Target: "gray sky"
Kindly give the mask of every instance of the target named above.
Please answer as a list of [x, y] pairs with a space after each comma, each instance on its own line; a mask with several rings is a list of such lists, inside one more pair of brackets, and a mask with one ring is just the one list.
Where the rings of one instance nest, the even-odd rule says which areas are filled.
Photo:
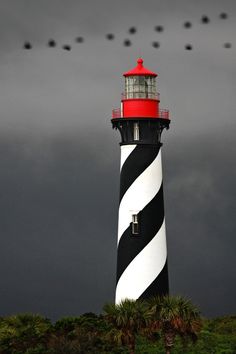
[[[158, 90], [161, 94], [161, 107], [170, 109], [172, 120], [171, 129], [163, 134], [163, 160], [170, 282], [171, 293], [189, 296], [200, 307], [204, 315], [214, 316], [235, 313], [235, 197], [235, 173], [236, 49], [236, 3], [232, 1], [123, 1], [27, 0], [0, 0], [0, 156], [1, 160], [0, 223], [0, 278], [1, 315], [30, 311], [44, 314], [54, 319], [64, 315], [74, 315], [89, 311], [100, 311], [105, 302], [113, 300], [115, 287], [117, 220], [119, 184], [119, 135], [110, 127], [111, 108], [119, 107], [122, 88], [122, 73], [134, 67], [137, 56], [142, 55], [147, 67], [158, 73]], [[33, 43], [33, 49], [27, 52], [21, 48], [26, 39]], [[201, 24], [200, 19], [205, 13], [212, 20], [206, 25]], [[54, 38], [58, 45], [49, 49], [46, 45], [49, 38]], [[130, 38], [133, 44], [130, 48], [122, 46], [124, 38]], [[164, 33], [158, 33], [153, 30], [156, 25], [164, 25]], [[194, 23], [191, 29], [182, 28], [186, 19]], [[115, 33], [115, 41], [106, 41], [106, 33]], [[68, 52], [61, 49], [62, 44], [72, 44], [72, 50]], [[137, 26], [137, 33], [129, 36], [128, 29], [132, 26]], [[84, 36], [85, 42], [78, 44], [73, 40], [78, 36]], [[150, 44], [155, 40], [160, 42], [160, 49], [154, 49]], [[221, 12], [230, 14], [227, 20], [218, 19]], [[193, 51], [184, 50], [185, 43], [193, 44]], [[225, 42], [232, 42], [232, 49], [222, 48]]]

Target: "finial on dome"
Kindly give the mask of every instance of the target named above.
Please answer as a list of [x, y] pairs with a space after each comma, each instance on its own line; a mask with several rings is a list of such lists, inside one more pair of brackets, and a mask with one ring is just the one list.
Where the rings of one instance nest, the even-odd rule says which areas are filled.
[[143, 62], [143, 59], [141, 57], [137, 59], [137, 64], [140, 66], [142, 66]]
[[142, 58], [140, 56], [137, 60], [137, 66], [133, 69], [129, 71], [124, 73], [123, 76], [135, 76], [135, 75], [139, 76], [143, 76], [143, 75], [156, 77], [157, 75], [156, 73], [149, 70], [143, 66], [143, 62], [144, 62]]

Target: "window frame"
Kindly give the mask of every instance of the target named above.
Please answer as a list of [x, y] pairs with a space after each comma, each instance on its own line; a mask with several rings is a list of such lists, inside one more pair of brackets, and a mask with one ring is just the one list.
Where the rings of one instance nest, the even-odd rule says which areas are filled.
[[140, 230], [139, 219], [138, 214], [132, 214], [132, 218], [131, 229], [132, 235], [134, 235], [135, 236], [140, 234]]

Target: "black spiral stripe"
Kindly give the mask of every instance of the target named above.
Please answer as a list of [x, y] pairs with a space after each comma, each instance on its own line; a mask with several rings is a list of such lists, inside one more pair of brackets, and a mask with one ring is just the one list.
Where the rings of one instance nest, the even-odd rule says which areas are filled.
[[167, 259], [166, 262], [163, 268], [156, 278], [151, 284], [142, 294], [139, 298], [142, 299], [146, 299], [155, 296], [160, 295], [167, 295], [169, 292], [168, 270], [168, 268]]
[[[117, 273], [117, 278], [116, 301], [118, 303], [125, 298], [146, 298], [156, 295], [168, 294], [169, 290], [165, 233], [164, 205], [160, 143], [155, 144], [139, 144], [130, 153], [126, 158], [121, 169], [119, 221], [118, 240]], [[131, 218], [133, 211], [137, 209], [139, 224], [139, 234], [132, 235], [132, 227]], [[126, 153], [125, 150], [121, 153]]]
[[160, 147], [159, 145], [137, 145], [130, 155], [126, 160], [122, 167], [120, 177], [120, 202], [128, 189], [132, 184], [138, 177], [154, 160], [158, 154]]
[[162, 184], [156, 196], [147, 204], [143, 210], [138, 213], [141, 227], [139, 236], [131, 236], [131, 226], [129, 226], [123, 234], [120, 240], [118, 247], [117, 270], [117, 284], [119, 279], [124, 271], [131, 262], [145, 247], [152, 239], [156, 235], [158, 231], [161, 227], [163, 223], [164, 217], [163, 185]]

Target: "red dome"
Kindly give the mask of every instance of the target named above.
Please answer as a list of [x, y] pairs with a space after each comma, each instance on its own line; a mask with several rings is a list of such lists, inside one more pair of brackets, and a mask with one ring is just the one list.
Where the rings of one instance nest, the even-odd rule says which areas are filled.
[[138, 58], [137, 60], [137, 64], [138, 64], [135, 68], [129, 71], [124, 73], [123, 76], [128, 77], [126, 76], [131, 76], [140, 75], [140, 76], [144, 75], [156, 77], [157, 75], [156, 73], [151, 71], [147, 69], [143, 66], [143, 60], [142, 58]]

